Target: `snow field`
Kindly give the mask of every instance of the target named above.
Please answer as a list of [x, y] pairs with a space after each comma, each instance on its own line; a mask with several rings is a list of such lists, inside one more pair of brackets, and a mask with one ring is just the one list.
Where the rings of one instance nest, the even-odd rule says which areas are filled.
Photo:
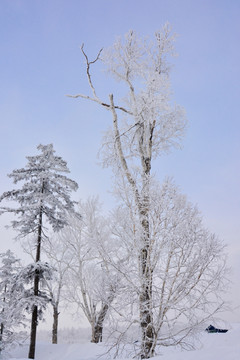
[[[226, 334], [213, 334], [203, 333], [200, 339], [201, 343], [197, 350], [190, 351], [186, 351], [176, 348], [161, 348], [158, 355], [153, 360], [232, 360], [236, 360], [240, 359], [240, 324], [233, 324]], [[93, 344], [89, 342], [69, 344], [63, 344], [53, 345], [49, 343], [40, 341], [42, 342], [37, 343], [36, 354], [36, 360], [111, 360], [108, 355], [103, 355], [107, 348], [102, 344]], [[16, 360], [27, 360], [28, 346], [27, 344], [12, 351], [7, 359]], [[118, 358], [118, 360], [129, 360], [133, 358]]]

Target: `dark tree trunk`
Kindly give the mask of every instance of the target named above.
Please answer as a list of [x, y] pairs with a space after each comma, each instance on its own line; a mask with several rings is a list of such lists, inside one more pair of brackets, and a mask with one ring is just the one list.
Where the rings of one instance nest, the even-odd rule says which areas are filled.
[[[30, 340], [29, 353], [28, 358], [30, 359], [34, 359], [35, 357], [36, 338], [38, 321], [38, 310], [37, 306], [34, 306], [32, 314], [31, 328], [30, 335]], [[40, 261], [41, 247], [42, 227], [42, 221], [43, 213], [42, 204], [40, 207], [39, 217], [38, 232], [37, 246], [36, 253], [36, 263]], [[38, 296], [39, 294], [39, 273], [36, 269], [34, 280], [34, 296]], [[42, 194], [44, 189], [44, 188], [44, 184], [42, 187]]]
[[5, 324], [1, 323], [0, 332], [0, 356], [1, 358], [1, 353], [3, 349], [2, 350], [2, 345], [1, 344], [3, 339], [3, 335], [4, 325]]
[[[3, 339], [4, 325], [5, 324], [1, 323], [0, 328], [0, 354], [1, 352], [3, 349], [2, 350], [2, 346], [1, 344]], [[5, 295], [7, 290], [7, 285], [5, 285], [4, 288], [4, 293]], [[5, 296], [4, 294], [3, 302], [4, 304], [6, 300], [5, 301]], [[4, 311], [4, 307], [1, 312], [3, 315]]]
[[92, 328], [92, 337], [91, 342], [93, 343], [97, 343], [102, 342], [102, 336], [103, 330], [103, 326], [98, 324], [95, 324]]
[[33, 359], [35, 358], [35, 354], [36, 336], [37, 329], [38, 317], [38, 310], [37, 306], [34, 306], [34, 308], [32, 314], [32, 315], [31, 327], [30, 338], [29, 357], [28, 355], [29, 359]]
[[3, 332], [4, 328], [4, 324], [2, 323], [1, 322], [0, 333], [0, 343], [2, 340]]
[[[106, 304], [101, 308], [101, 309], [99, 314], [94, 325], [92, 327], [92, 338], [91, 342], [96, 343], [102, 342], [103, 327], [103, 323], [110, 305]], [[111, 302], [113, 298], [113, 294], [111, 297], [110, 295], [109, 301]]]
[[58, 306], [54, 306], [53, 309], [53, 319], [52, 336], [52, 344], [57, 344], [58, 338], [58, 318], [59, 314], [58, 310]]

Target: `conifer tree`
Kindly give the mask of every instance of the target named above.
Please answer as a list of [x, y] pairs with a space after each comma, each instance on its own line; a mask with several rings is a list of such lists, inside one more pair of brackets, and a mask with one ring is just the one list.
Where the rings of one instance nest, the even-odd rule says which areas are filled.
[[[0, 202], [4, 200], [9, 200], [18, 203], [20, 207], [1, 207], [0, 213], [9, 212], [17, 216], [17, 220], [12, 221], [12, 227], [18, 231], [18, 238], [32, 236], [34, 243], [36, 247], [35, 262], [39, 263], [41, 259], [41, 251], [42, 243], [46, 234], [46, 225], [48, 224], [52, 227], [53, 231], [57, 231], [63, 228], [67, 223], [66, 212], [74, 212], [74, 203], [70, 198], [71, 190], [76, 191], [78, 187], [77, 183], [62, 174], [70, 172], [66, 162], [60, 157], [56, 156], [52, 144], [44, 145], [40, 145], [36, 148], [40, 151], [39, 155], [27, 157], [28, 162], [25, 168], [15, 170], [7, 176], [13, 179], [14, 184], [22, 182], [22, 186], [20, 188], [5, 192], [0, 198]], [[30, 339], [29, 358], [34, 359], [35, 355], [36, 334], [38, 321], [38, 307], [37, 304], [33, 306]], [[36, 265], [33, 288], [35, 297], [39, 296], [39, 267]]]

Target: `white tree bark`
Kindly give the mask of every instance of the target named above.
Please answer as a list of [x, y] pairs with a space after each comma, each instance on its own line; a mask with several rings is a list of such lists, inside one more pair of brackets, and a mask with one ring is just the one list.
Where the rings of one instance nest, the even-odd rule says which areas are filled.
[[[149, 358], [154, 356], [154, 352], [156, 332], [154, 328], [153, 315], [153, 291], [152, 286], [154, 267], [150, 236], [149, 220], [150, 212], [150, 196], [149, 192], [151, 177], [152, 159], [174, 147], [178, 147], [184, 132], [185, 125], [184, 112], [180, 107], [171, 105], [170, 93], [169, 68], [167, 57], [173, 53], [173, 44], [174, 38], [170, 32], [169, 26], [165, 25], [162, 30], [155, 35], [155, 45], [150, 41], [138, 38], [132, 30], [125, 36], [124, 40], [118, 39], [109, 51], [102, 52], [101, 50], [94, 61], [90, 62], [82, 46], [82, 51], [86, 61], [86, 72], [92, 96], [80, 94], [71, 96], [76, 98], [80, 97], [95, 102], [111, 111], [112, 117], [112, 129], [106, 134], [103, 146], [103, 161], [105, 165], [112, 166], [117, 178], [123, 178], [129, 185], [137, 212], [139, 228], [138, 264], [140, 283], [138, 290], [139, 308], [139, 322], [142, 330], [140, 358]], [[123, 104], [116, 104], [113, 94], [109, 94], [109, 103], [99, 98], [91, 77], [90, 68], [97, 60], [103, 60], [107, 67], [108, 72], [115, 78], [126, 86], [126, 94]]]
[[88, 321], [91, 326], [92, 332], [92, 342], [97, 343], [102, 341], [104, 321], [105, 321], [116, 292], [117, 284], [114, 273], [109, 267], [105, 259], [106, 253], [111, 254], [110, 241], [107, 226], [107, 222], [103, 217], [100, 212], [101, 211], [99, 202], [97, 198], [93, 198], [79, 204], [79, 211], [82, 216], [82, 220], [72, 218], [71, 225], [66, 231], [66, 242], [71, 253], [72, 262], [68, 272], [68, 301], [76, 305], [82, 310]]

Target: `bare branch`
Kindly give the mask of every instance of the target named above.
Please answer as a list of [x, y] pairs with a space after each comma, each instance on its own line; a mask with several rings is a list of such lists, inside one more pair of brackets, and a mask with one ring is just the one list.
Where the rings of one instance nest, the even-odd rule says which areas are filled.
[[[90, 87], [93, 94], [93, 97], [81, 94], [73, 95], [65, 95], [68, 97], [75, 98], [79, 98], [79, 97], [90, 100], [96, 102], [102, 106], [107, 107], [105, 108], [110, 109], [111, 107], [111, 105], [104, 102], [97, 96], [95, 87], [93, 84], [90, 72], [90, 66], [95, 63], [100, 59], [100, 55], [103, 49], [103, 48], [100, 49], [96, 57], [93, 61], [89, 61], [88, 57], [85, 51], [84, 50], [84, 44], [82, 44], [81, 49], [82, 52], [86, 62], [86, 68], [87, 76]], [[115, 106], [115, 108], [131, 115], [133, 115], [134, 114], [125, 108], [120, 106]]]
[[97, 61], [99, 60], [101, 52], [102, 52], [103, 48], [100, 49], [98, 53], [96, 58], [95, 59], [95, 60], [89, 62], [88, 57], [83, 49], [84, 47], [84, 42], [81, 47], [81, 50], [86, 60], [86, 63], [89, 65], [93, 64]]
[[117, 146], [120, 161], [125, 174], [128, 180], [128, 181], [131, 185], [136, 196], [136, 201], [139, 205], [139, 195], [135, 180], [134, 180], [130, 171], [128, 167], [126, 159], [123, 153], [119, 130], [118, 127], [118, 119], [117, 114], [115, 110], [114, 102], [113, 98], [113, 94], [111, 94], [110, 97], [111, 106], [111, 110], [113, 115], [113, 123], [114, 127], [115, 139]]
[[82, 43], [81, 50], [85, 58], [87, 67], [86, 72], [87, 70], [87, 75], [89, 83], [90, 86], [94, 96], [94, 98], [99, 100], [100, 101], [96, 93], [95, 87], [94, 87], [91, 79], [90, 70], [90, 65], [96, 63], [99, 59], [101, 53], [103, 49], [104, 48], [101, 48], [97, 55], [97, 56], [94, 61], [89, 61], [88, 57], [83, 49], [84, 47], [84, 43], [83, 45]]
[[[90, 100], [96, 102], [102, 106], [107, 108], [109, 111], [111, 107], [111, 105], [101, 101], [98, 97], [96, 98], [95, 98], [82, 94], [72, 95], [68, 94], [65, 96], [72, 98], [82, 98]], [[125, 108], [124, 108], [120, 106], [114, 105], [114, 108], [118, 110], [120, 110], [130, 115], [133, 115], [133, 113]]]

